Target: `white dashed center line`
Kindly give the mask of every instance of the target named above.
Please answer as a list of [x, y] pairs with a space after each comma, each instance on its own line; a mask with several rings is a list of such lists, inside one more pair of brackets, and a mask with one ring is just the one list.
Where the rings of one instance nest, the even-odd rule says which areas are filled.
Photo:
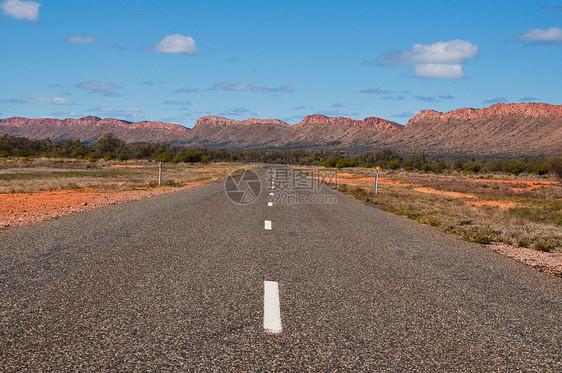
[[264, 227], [267, 230], [271, 230], [272, 228], [272, 222], [269, 220], [265, 220]]
[[277, 282], [269, 281], [264, 281], [264, 327], [265, 331], [272, 333], [282, 333], [282, 328], [280, 310], [280, 306], [278, 284]]
[[273, 202], [268, 202], [268, 207], [272, 207], [273, 206]]

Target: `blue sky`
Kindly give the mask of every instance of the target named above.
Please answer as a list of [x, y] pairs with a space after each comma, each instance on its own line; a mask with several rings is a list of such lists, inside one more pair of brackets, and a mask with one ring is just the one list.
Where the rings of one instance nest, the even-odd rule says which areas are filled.
[[274, 118], [294, 124], [310, 113], [357, 118], [375, 116], [404, 124], [420, 110], [431, 109], [443, 112], [463, 107], [482, 108], [498, 102], [538, 101], [553, 104], [562, 104], [562, 4], [555, 1], [262, 1], [108, 1], [104, 0], [48, 1], [1, 0], [0, 5], [0, 71], [0, 116], [75, 118], [91, 115], [137, 121], [143, 120], [172, 122], [192, 127], [198, 117], [210, 114], [241, 120], [249, 118]]

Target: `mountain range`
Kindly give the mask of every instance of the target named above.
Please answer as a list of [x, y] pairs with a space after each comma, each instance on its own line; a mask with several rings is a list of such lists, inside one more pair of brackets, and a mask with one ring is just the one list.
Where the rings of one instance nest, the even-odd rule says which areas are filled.
[[110, 118], [103, 119], [91, 116], [78, 119], [56, 119], [48, 118], [30, 119], [15, 117], [0, 120], [0, 133], [34, 139], [78, 139], [83, 142], [94, 142], [103, 134], [109, 132], [128, 142], [154, 142], [196, 147], [262, 149], [292, 149], [296, 148], [313, 149], [340, 149], [350, 151], [361, 151], [388, 147], [405, 154], [420, 154], [448, 156], [537, 156], [562, 154], [562, 105], [551, 105], [543, 103], [522, 103], [518, 104], [496, 104], [486, 108], [478, 109], [465, 108], [443, 113], [426, 109], [413, 117], [405, 126], [378, 117], [369, 117], [362, 120], [314, 115], [307, 116], [299, 123], [292, 125], [273, 119], [251, 119], [240, 121], [213, 116], [199, 118], [193, 128], [162, 122], [131, 122]]

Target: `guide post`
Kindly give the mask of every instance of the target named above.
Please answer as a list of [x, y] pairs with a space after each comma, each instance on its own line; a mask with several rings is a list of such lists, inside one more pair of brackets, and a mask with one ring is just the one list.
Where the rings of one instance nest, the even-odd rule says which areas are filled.
[[375, 173], [374, 191], [375, 194], [378, 194], [378, 172], [380, 169], [380, 168], [378, 165], [375, 170], [376, 170]]

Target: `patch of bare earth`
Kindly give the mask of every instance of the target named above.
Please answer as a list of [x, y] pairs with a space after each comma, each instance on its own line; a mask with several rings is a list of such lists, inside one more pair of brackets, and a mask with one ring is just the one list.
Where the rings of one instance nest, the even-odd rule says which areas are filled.
[[22, 226], [78, 212], [96, 209], [115, 204], [133, 201], [162, 194], [194, 187], [210, 181], [196, 181], [185, 183], [180, 187], [169, 187], [165, 186], [142, 190], [106, 191], [91, 189], [62, 190], [33, 193], [0, 194], [0, 229], [5, 228]]
[[517, 260], [530, 266], [558, 276], [562, 276], [562, 258], [559, 253], [549, 252], [544, 252], [522, 247], [516, 247], [506, 244], [497, 243], [490, 245], [494, 250], [499, 253]]

